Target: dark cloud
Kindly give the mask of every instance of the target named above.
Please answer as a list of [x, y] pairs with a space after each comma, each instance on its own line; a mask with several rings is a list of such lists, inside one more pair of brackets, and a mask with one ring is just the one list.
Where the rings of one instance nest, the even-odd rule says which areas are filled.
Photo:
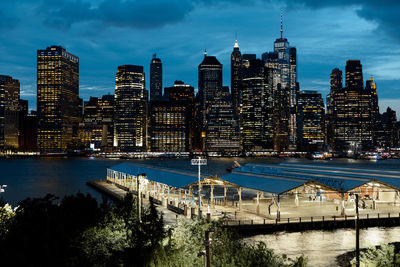
[[23, 15], [17, 15], [21, 5], [30, 5], [39, 14], [38, 19], [50, 27], [64, 30], [68, 30], [72, 25], [84, 22], [93, 22], [97, 25], [100, 24], [104, 27], [110, 26], [119, 27], [144, 28], [156, 28], [183, 21], [187, 15], [199, 7], [224, 9], [227, 5], [255, 5], [256, 2], [261, 1], [283, 6], [288, 9], [308, 8], [313, 9], [318, 9], [334, 7], [357, 7], [357, 15], [367, 20], [376, 22], [379, 30], [400, 41], [400, 27], [398, 27], [400, 20], [400, 0], [394, 0], [282, 0], [237, 0], [233, 1], [227, 0], [97, 0], [41, 0], [33, 4], [28, 0], [13, 1], [9, 0], [3, 0], [7, 13], [0, 11], [0, 28], [10, 27], [16, 24], [19, 18], [23, 20]]
[[285, 2], [288, 8], [297, 8], [302, 7], [316, 9], [335, 7], [349, 7], [353, 6], [358, 8], [357, 13], [360, 17], [370, 21], [376, 22], [378, 26], [378, 30], [383, 32], [389, 36], [400, 41], [400, 29], [399, 25], [400, 21], [400, 0], [387, 0], [383, 1], [379, 0], [312, 0], [302, 0], [298, 1], [292, 0], [286, 0]]
[[42, 5], [38, 9], [45, 17], [44, 21], [47, 26], [64, 29], [68, 29], [74, 24], [81, 22], [100, 22], [105, 26], [127, 27], [140, 28], [156, 28], [164, 25], [182, 21], [186, 15], [195, 7], [190, 1], [178, 0], [145, 1], [133, 0], [106, 0], [102, 1], [97, 4], [92, 4], [78, 0], [66, 1], [68, 0], [44, 0]]

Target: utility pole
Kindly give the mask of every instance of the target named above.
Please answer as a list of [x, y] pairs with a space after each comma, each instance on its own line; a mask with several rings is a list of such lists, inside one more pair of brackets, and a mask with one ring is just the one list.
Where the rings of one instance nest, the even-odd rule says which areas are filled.
[[355, 194], [356, 198], [355, 200], [356, 208], [356, 218], [355, 222], [356, 236], [356, 267], [359, 267], [360, 265], [360, 256], [359, 239], [359, 211], [358, 204], [359, 198], [358, 194]]
[[203, 165], [207, 165], [207, 159], [201, 159], [200, 155], [198, 158], [199, 159], [192, 159], [191, 161], [191, 165], [198, 165], [198, 197], [199, 201], [198, 210], [198, 216], [201, 217], [201, 167], [199, 166]]
[[205, 265], [207, 267], [211, 267], [210, 254], [210, 233], [215, 231], [213, 230], [206, 230], [205, 233], [205, 254], [206, 258]]
[[137, 193], [137, 203], [138, 219], [140, 223], [141, 219], [141, 198], [140, 194], [141, 196], [140, 189], [140, 182], [139, 180], [141, 176], [141, 174], [138, 174], [137, 177], [136, 181]]
[[200, 168], [201, 164], [200, 165], [201, 161], [201, 157], [199, 155], [198, 160], [199, 158], [198, 167], [198, 189], [199, 201], [198, 212], [198, 216], [200, 217], [202, 216], [201, 211], [201, 180], [200, 182], [201, 178], [201, 166]]

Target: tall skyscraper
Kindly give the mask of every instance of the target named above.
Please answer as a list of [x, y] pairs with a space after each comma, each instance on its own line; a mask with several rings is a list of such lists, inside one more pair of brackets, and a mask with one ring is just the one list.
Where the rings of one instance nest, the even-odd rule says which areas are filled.
[[240, 106], [239, 101], [240, 94], [241, 78], [242, 58], [241, 54], [237, 40], [236, 39], [234, 46], [233, 52], [231, 54], [231, 93], [233, 101], [234, 109], [237, 117], [239, 115]]
[[213, 100], [216, 93], [222, 89], [222, 65], [215, 56], [207, 56], [207, 53], [205, 52], [203, 60], [198, 68], [199, 76], [198, 83], [199, 81], [199, 91], [202, 108], [205, 113], [207, 107]]
[[174, 152], [187, 152], [191, 151], [192, 147], [193, 130], [194, 98], [194, 89], [192, 86], [185, 84], [181, 81], [175, 81], [174, 86], [165, 88], [164, 97], [162, 101], [153, 101], [151, 104], [151, 122], [150, 126], [151, 136], [151, 151]]
[[68, 148], [73, 148], [79, 122], [81, 118], [79, 110], [79, 58], [68, 52], [61, 46], [51, 46], [43, 50], [37, 50], [37, 103], [38, 125], [38, 148], [42, 151], [64, 151]]
[[[273, 77], [274, 91], [277, 96], [280, 95], [275, 100], [280, 100], [282, 105], [283, 102], [287, 102], [288, 106], [288, 112], [278, 112], [275, 114], [288, 116], [288, 118], [278, 118], [274, 119], [280, 124], [280, 129], [288, 128], [288, 144], [276, 146], [282, 148], [287, 147], [286, 149], [294, 151], [297, 145], [297, 109], [296, 111], [297, 103], [297, 95], [299, 90], [299, 86], [297, 82], [297, 63], [296, 48], [290, 46], [288, 40], [283, 37], [283, 26], [282, 13], [281, 15], [281, 37], [274, 42], [274, 52], [263, 53], [262, 58], [267, 66], [273, 70]], [[286, 89], [287, 93], [277, 91]], [[287, 96], [287, 101], [281, 98]], [[279, 106], [279, 103], [275, 103], [275, 106]], [[282, 124], [287, 122], [288, 126]]]
[[0, 149], [19, 149], [19, 112], [20, 108], [19, 104], [20, 98], [20, 85], [19, 80], [13, 78], [9, 76], [4, 75], [0, 75]]
[[115, 93], [114, 130], [114, 146], [123, 151], [147, 151], [147, 111], [148, 93], [145, 87], [145, 74], [142, 66], [132, 65], [123, 65], [118, 67], [118, 70], [116, 74]]
[[[340, 89], [333, 80], [328, 104], [330, 115], [328, 127], [331, 131], [328, 142], [332, 150], [336, 151], [356, 153], [364, 150], [369, 150], [374, 148], [374, 132], [377, 113], [377, 101], [376, 86], [370, 82], [366, 88], [363, 87], [362, 72], [362, 66], [359, 60], [348, 60], [346, 63], [346, 87]], [[340, 73], [339, 70], [331, 73], [335, 77], [334, 73]]]
[[300, 91], [298, 98], [298, 118], [297, 116], [299, 143], [298, 150], [310, 152], [321, 151], [324, 149], [325, 141], [325, 120], [324, 103], [321, 94], [314, 91]]
[[237, 152], [240, 150], [239, 127], [233, 104], [232, 96], [229, 92], [229, 87], [223, 87], [218, 91], [217, 91], [212, 102], [208, 107], [206, 130], [206, 150], [209, 152], [218, 152], [222, 154]]
[[334, 108], [335, 106], [334, 101], [336, 98], [334, 97], [334, 93], [338, 90], [343, 88], [343, 78], [342, 71], [337, 68], [334, 68], [331, 73], [330, 78], [330, 93], [327, 95], [326, 100], [327, 105], [325, 121], [326, 137], [326, 141], [330, 149], [334, 148], [333, 140], [334, 142], [333, 133], [334, 122], [333, 119]]
[[346, 65], [346, 87], [350, 89], [358, 89], [363, 87], [363, 81], [362, 64], [361, 66], [360, 60], [347, 60]]
[[343, 86], [343, 79], [342, 72], [340, 69], [336, 68], [334, 68], [331, 73], [330, 80], [330, 84], [331, 90], [341, 89]]
[[242, 74], [242, 82], [240, 98], [240, 127], [241, 147], [244, 152], [251, 151], [269, 151], [273, 150], [274, 123], [273, 116], [273, 109], [274, 105], [273, 98], [273, 80], [272, 69], [264, 66], [264, 62], [258, 59], [254, 59], [243, 65]]
[[152, 101], [157, 100], [161, 100], [163, 94], [162, 91], [162, 63], [160, 58], [157, 58], [156, 54], [154, 54], [150, 65], [150, 100]]
[[196, 139], [194, 143], [199, 145], [200, 150], [205, 150], [206, 134], [205, 130], [207, 123], [207, 114], [209, 105], [211, 105], [214, 100], [216, 93], [222, 90], [222, 65], [215, 56], [207, 56], [207, 52], [205, 50], [203, 61], [199, 64], [198, 69], [198, 95], [197, 99], [199, 103], [196, 107], [195, 115], [196, 123], [200, 124], [201, 128], [196, 129], [196, 134], [195, 138], [200, 140], [199, 143]]
[[378, 114], [375, 131], [376, 135], [376, 147], [387, 150], [398, 145], [398, 138], [397, 131], [398, 133], [397, 124], [396, 112], [389, 107], [388, 107], [386, 111], [381, 114]]

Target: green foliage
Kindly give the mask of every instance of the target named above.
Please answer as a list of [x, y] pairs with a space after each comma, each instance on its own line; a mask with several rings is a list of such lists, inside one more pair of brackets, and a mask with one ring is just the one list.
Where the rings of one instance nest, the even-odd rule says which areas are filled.
[[[364, 251], [360, 252], [360, 266], [369, 267], [393, 267], [400, 266], [400, 254], [395, 254], [395, 250], [394, 245], [385, 244], [379, 247], [371, 247]], [[350, 262], [352, 266], [355, 266], [356, 260], [354, 257]]]
[[15, 212], [9, 208], [0, 208], [0, 252], [8, 257], [2, 257], [2, 266], [147, 266], [151, 267], [162, 266], [171, 267], [204, 266], [205, 231], [213, 231], [211, 238], [210, 253], [212, 266], [294, 266], [299, 267], [306, 266], [306, 259], [302, 257], [291, 259], [277, 255], [262, 242], [251, 244], [243, 242], [238, 235], [224, 227], [222, 220], [209, 222], [204, 219], [189, 220], [183, 218], [179, 219], [177, 226], [165, 229], [162, 215], [158, 212], [152, 203], [141, 208], [141, 215], [139, 219], [136, 198], [131, 194], [127, 194], [124, 200], [114, 205], [103, 204], [99, 206], [96, 200], [89, 196], [78, 193], [74, 196], [67, 196], [60, 201], [52, 195], [36, 199], [27, 199], [21, 202]]
[[15, 215], [15, 212], [9, 204], [5, 204], [0, 206], [0, 243], [2, 240], [3, 242], [6, 237], [9, 231], [9, 228]]
[[152, 266], [204, 266], [205, 262], [205, 258], [203, 254], [204, 248], [205, 232], [212, 229], [211, 240], [212, 238], [210, 249], [212, 266], [286, 266], [295, 266], [297, 267], [306, 266], [306, 260], [303, 256], [294, 260], [286, 257], [274, 254], [272, 250], [267, 248], [265, 243], [260, 242], [254, 245], [243, 242], [237, 235], [223, 227], [223, 221], [216, 221], [208, 222], [205, 220], [197, 220], [193, 221], [185, 219], [181, 219], [178, 223], [178, 227], [174, 228], [164, 247], [164, 251], [160, 253]]
[[70, 260], [75, 253], [71, 244], [74, 239], [87, 228], [95, 225], [101, 216], [101, 212], [97, 205], [97, 201], [90, 196], [79, 193], [75, 196], [67, 196], [61, 202], [57, 202], [57, 198], [49, 194], [43, 198], [31, 199], [29, 198], [19, 203], [20, 205], [17, 209], [12, 220], [7, 223], [8, 232], [4, 238], [0, 243], [0, 251], [8, 257], [2, 257], [2, 266], [66, 266], [70, 264]]

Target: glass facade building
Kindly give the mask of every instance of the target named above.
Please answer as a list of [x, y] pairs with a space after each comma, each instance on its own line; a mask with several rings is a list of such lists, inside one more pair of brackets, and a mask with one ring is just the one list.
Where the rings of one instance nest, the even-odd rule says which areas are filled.
[[305, 151], [309, 152], [320, 151], [324, 150], [325, 142], [325, 120], [324, 103], [321, 94], [314, 91], [300, 91], [298, 98], [298, 121], [297, 119], [298, 127], [299, 145], [298, 147], [299, 151]]
[[4, 75], [0, 75], [0, 150], [5, 149], [19, 149], [19, 115], [20, 107], [19, 103], [20, 99], [20, 85], [19, 80], [13, 78], [9, 76]]
[[147, 151], [147, 133], [148, 129], [147, 124], [147, 116], [148, 92], [145, 88], [145, 74], [142, 66], [132, 65], [123, 65], [118, 67], [118, 70], [116, 75], [115, 90], [114, 128], [114, 146], [123, 151]]
[[165, 88], [165, 92], [164, 101], [153, 101], [151, 104], [150, 120], [151, 132], [151, 150], [157, 152], [189, 152], [192, 148], [192, 136], [194, 97], [194, 88], [179, 81], [175, 81], [174, 86], [172, 87]]
[[229, 91], [229, 87], [223, 87], [215, 94], [214, 101], [209, 105], [207, 114], [206, 137], [206, 150], [209, 152], [219, 152], [223, 154], [240, 151], [239, 126], [238, 121], [236, 116], [232, 97]]
[[239, 116], [240, 106], [240, 95], [241, 79], [242, 57], [237, 41], [236, 39], [234, 46], [233, 52], [231, 54], [231, 93], [233, 101], [234, 108], [236, 116]]
[[81, 119], [79, 108], [79, 58], [68, 52], [61, 46], [52, 46], [42, 50], [37, 50], [37, 105], [38, 127], [37, 142], [38, 148], [42, 151], [65, 151], [66, 149], [74, 147], [74, 139], [77, 135], [78, 124]]
[[154, 54], [150, 64], [150, 100], [152, 101], [157, 100], [161, 100], [162, 96], [162, 87], [163, 89], [162, 82], [162, 63], [160, 58], [157, 58], [156, 54]]
[[100, 98], [94, 97], [90, 97], [89, 101], [84, 101], [84, 113], [83, 122], [79, 126], [79, 137], [80, 145], [84, 147], [84, 148], [90, 148], [91, 144], [93, 148], [105, 150], [111, 150], [113, 145], [114, 123], [114, 95], [105, 95]]
[[328, 107], [330, 113], [329, 123], [329, 127], [332, 131], [330, 136], [331, 140], [327, 140], [333, 151], [355, 153], [374, 149], [374, 125], [376, 121], [377, 113], [377, 100], [376, 85], [363, 87], [363, 83], [362, 66], [359, 60], [348, 60], [346, 64], [346, 87], [342, 88], [332, 87], [329, 98]]

